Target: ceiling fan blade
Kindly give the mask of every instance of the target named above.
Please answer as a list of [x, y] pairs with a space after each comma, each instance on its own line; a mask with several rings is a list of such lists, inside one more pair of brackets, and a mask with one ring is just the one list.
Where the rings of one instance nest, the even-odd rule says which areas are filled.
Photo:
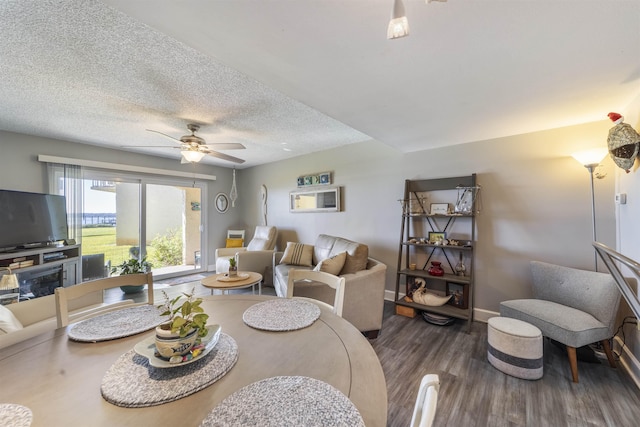
[[171, 139], [176, 142], [180, 144], [182, 144], [182, 141], [179, 139], [175, 138], [171, 136], [155, 130], [150, 129], [146, 129], [147, 131], [157, 133]]
[[241, 164], [245, 162], [245, 160], [241, 159], [222, 153], [215, 151], [202, 151], [212, 156], [221, 159], [236, 163]]
[[243, 149], [247, 148], [242, 144], [238, 143], [213, 143], [209, 144], [206, 144], [199, 146], [205, 149], [216, 150], [230, 150]]
[[123, 146], [120, 146], [120, 148], [165, 148], [176, 149], [180, 149], [181, 147], [172, 146], [166, 145], [153, 146], [149, 146], [145, 145], [146, 146], [138, 145], [127, 145]]

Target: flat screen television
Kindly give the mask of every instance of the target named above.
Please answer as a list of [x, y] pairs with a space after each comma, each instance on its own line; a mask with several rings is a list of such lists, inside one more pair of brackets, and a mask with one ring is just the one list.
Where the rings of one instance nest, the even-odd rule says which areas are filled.
[[0, 190], [0, 252], [17, 248], [29, 247], [42, 245], [67, 239], [68, 235], [66, 204], [64, 196], [5, 190]]

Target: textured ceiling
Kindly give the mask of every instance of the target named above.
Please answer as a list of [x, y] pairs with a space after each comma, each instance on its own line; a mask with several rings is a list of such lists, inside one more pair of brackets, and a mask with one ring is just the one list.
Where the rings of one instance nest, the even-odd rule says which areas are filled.
[[[375, 139], [404, 152], [499, 137], [605, 119], [608, 111], [621, 111], [640, 95], [640, 0], [452, 0], [427, 4], [422, 0], [404, 0], [412, 35], [391, 42], [385, 38], [392, 0], [153, 0], [56, 1], [46, 0], [0, 1], [0, 129], [116, 148], [133, 145], [170, 147], [175, 143], [145, 129], [152, 129], [178, 137], [187, 133], [186, 124], [192, 122], [203, 125], [199, 134], [208, 142], [242, 142], [248, 149], [224, 152], [245, 159], [247, 167], [351, 143]], [[178, 149], [148, 148], [139, 151], [180, 159]], [[205, 162], [230, 167], [234, 164], [207, 156]]]

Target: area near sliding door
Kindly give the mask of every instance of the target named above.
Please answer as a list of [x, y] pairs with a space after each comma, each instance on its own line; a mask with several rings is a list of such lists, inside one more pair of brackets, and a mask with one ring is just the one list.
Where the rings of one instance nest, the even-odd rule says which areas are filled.
[[189, 187], [177, 184], [157, 184], [149, 183], [145, 185], [146, 191], [146, 215], [144, 223], [147, 259], [154, 264], [154, 274], [158, 276], [169, 276], [184, 272], [193, 272], [201, 267], [201, 232], [202, 216], [201, 189], [193, 186]]
[[83, 279], [87, 280], [108, 275], [111, 268], [131, 258], [146, 257], [153, 265], [154, 277], [158, 279], [172, 277], [202, 271], [206, 252], [203, 221], [206, 216], [204, 199], [206, 183], [181, 179], [154, 178], [133, 174], [126, 175], [83, 168], [81, 185], [66, 185], [65, 192], [67, 196], [73, 186], [81, 195], [72, 198], [79, 200], [69, 212], [70, 216], [81, 219], [81, 227], [76, 236], [82, 244], [83, 266]]

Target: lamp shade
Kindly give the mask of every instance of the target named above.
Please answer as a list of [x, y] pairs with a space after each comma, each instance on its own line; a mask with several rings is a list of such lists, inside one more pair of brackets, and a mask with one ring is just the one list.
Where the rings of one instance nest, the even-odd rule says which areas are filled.
[[392, 39], [404, 37], [409, 35], [409, 26], [408, 21], [405, 15], [405, 11], [404, 6], [401, 0], [394, 0], [394, 2], [390, 21], [388, 26], [387, 37], [388, 39]]
[[188, 161], [191, 162], [199, 162], [204, 157], [206, 153], [200, 152], [201, 151], [188, 150], [185, 150], [181, 151], [182, 156]]
[[603, 147], [598, 147], [596, 148], [588, 149], [573, 153], [572, 156], [575, 159], [583, 166], [592, 165], [596, 165], [600, 163], [604, 159], [608, 152], [607, 148]]
[[10, 273], [11, 274], [6, 274], [2, 276], [2, 279], [0, 279], [0, 290], [10, 290], [14, 289], [19, 288], [19, 285], [16, 274], [12, 274]]

